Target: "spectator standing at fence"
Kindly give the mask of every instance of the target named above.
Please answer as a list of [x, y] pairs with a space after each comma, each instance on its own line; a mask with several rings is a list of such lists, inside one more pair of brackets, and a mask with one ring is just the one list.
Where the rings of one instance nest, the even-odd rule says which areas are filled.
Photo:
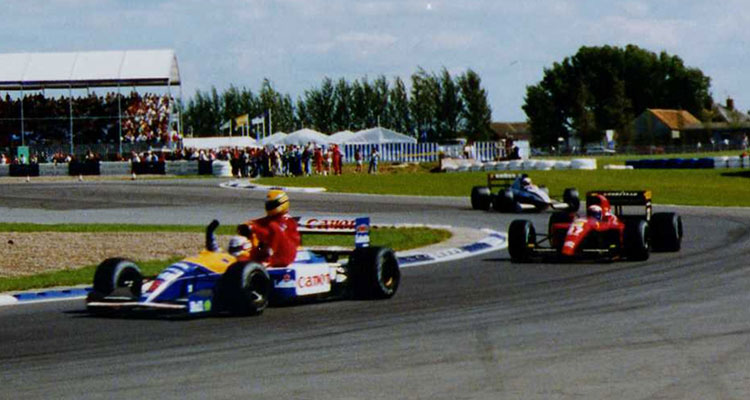
[[332, 147], [332, 152], [333, 164], [334, 174], [339, 175], [343, 174], [342, 173], [342, 159], [343, 159], [341, 151], [338, 145], [334, 144]]
[[318, 175], [322, 174], [323, 155], [322, 152], [321, 148], [316, 145], [314, 149], [314, 155], [315, 171]]
[[371, 152], [368, 170], [369, 175], [370, 174], [376, 174], [378, 171], [378, 164], [380, 156], [377, 147], [373, 147]]
[[357, 172], [362, 172], [362, 155], [360, 150], [358, 146], [355, 150], [354, 157], [356, 165], [355, 170]]

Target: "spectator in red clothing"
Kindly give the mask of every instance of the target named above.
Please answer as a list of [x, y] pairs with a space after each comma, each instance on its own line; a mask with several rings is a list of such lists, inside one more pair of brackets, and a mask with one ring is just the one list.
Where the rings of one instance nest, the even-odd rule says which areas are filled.
[[340, 149], [335, 143], [332, 147], [332, 151], [333, 165], [334, 174], [339, 175], [343, 174], [342, 173], [342, 155]]
[[300, 237], [297, 227], [297, 221], [288, 216], [289, 204], [289, 198], [283, 190], [271, 189], [267, 194], [265, 206], [267, 216], [258, 219], [250, 220], [238, 226], [238, 233], [249, 238], [254, 245], [249, 256], [254, 261], [273, 267], [286, 267], [294, 261], [300, 241]]

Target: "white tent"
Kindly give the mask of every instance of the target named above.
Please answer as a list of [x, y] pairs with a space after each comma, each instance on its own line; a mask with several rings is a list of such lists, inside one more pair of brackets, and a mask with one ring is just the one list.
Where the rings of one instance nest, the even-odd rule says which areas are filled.
[[278, 131], [271, 135], [261, 139], [261, 144], [265, 146], [266, 145], [271, 145], [276, 143], [282, 140], [289, 135], [284, 132]]
[[397, 143], [417, 143], [417, 139], [382, 127], [377, 127], [356, 132], [354, 136], [344, 142], [346, 144], [374, 144]]
[[232, 137], [211, 137], [189, 138], [183, 138], [183, 145], [185, 148], [206, 149], [215, 149], [227, 147], [238, 147], [242, 148], [247, 147], [258, 147], [257, 142], [253, 138], [246, 136], [236, 136]]
[[329, 139], [331, 143], [341, 144], [345, 142], [351, 138], [355, 135], [354, 133], [348, 130], [344, 130], [333, 134], [329, 136]]
[[279, 144], [303, 146], [312, 143], [318, 145], [326, 145], [330, 143], [330, 138], [329, 136], [308, 128], [305, 128], [291, 133], [283, 139], [275, 143]]

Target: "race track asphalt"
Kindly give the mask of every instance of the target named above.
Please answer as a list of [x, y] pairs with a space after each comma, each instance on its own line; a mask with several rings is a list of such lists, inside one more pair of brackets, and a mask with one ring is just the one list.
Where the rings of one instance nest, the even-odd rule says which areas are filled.
[[[181, 320], [96, 318], [85, 315], [83, 300], [0, 307], [0, 398], [48, 399], [52, 398], [303, 399], [750, 399], [750, 210], [661, 206], [656, 210], [679, 210], [686, 228], [682, 252], [653, 254], [647, 262], [619, 262], [604, 264], [510, 264], [506, 250], [464, 260], [405, 269], [399, 293], [388, 301], [339, 301], [269, 309], [261, 316], [246, 318], [223, 317]], [[0, 221], [57, 222], [205, 223], [216, 216], [226, 224], [260, 214], [263, 193], [220, 189], [215, 180], [162, 180], [158, 181], [0, 184]], [[468, 199], [316, 194], [291, 194], [293, 211], [303, 215], [368, 214], [376, 221], [447, 224], [503, 230], [516, 216], [470, 210]], [[526, 215], [538, 226], [545, 226], [548, 214]]]

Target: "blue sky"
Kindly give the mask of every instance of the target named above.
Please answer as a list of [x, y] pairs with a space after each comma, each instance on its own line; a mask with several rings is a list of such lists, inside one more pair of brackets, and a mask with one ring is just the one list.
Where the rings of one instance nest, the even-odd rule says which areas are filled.
[[646, 49], [680, 56], [688, 66], [696, 67], [712, 78], [711, 90], [715, 100], [723, 103], [727, 96], [734, 97], [737, 108], [750, 110], [750, 81], [747, 77], [750, 64], [750, 2], [739, 0], [710, 1], [524, 0], [476, 0], [472, 1], [414, 0], [352, 1], [342, 0], [133, 0], [4, 0], [0, 20], [0, 53], [174, 48], [180, 65], [184, 98], [214, 86], [221, 90], [232, 84], [257, 91], [263, 78], [270, 78], [276, 89], [295, 98], [319, 84], [324, 77], [351, 79], [400, 76], [406, 83], [419, 66], [437, 73], [444, 67], [456, 75], [470, 68], [479, 73], [487, 90], [495, 121], [522, 121], [525, 87], [539, 82], [544, 68], [586, 46], [634, 44]]

